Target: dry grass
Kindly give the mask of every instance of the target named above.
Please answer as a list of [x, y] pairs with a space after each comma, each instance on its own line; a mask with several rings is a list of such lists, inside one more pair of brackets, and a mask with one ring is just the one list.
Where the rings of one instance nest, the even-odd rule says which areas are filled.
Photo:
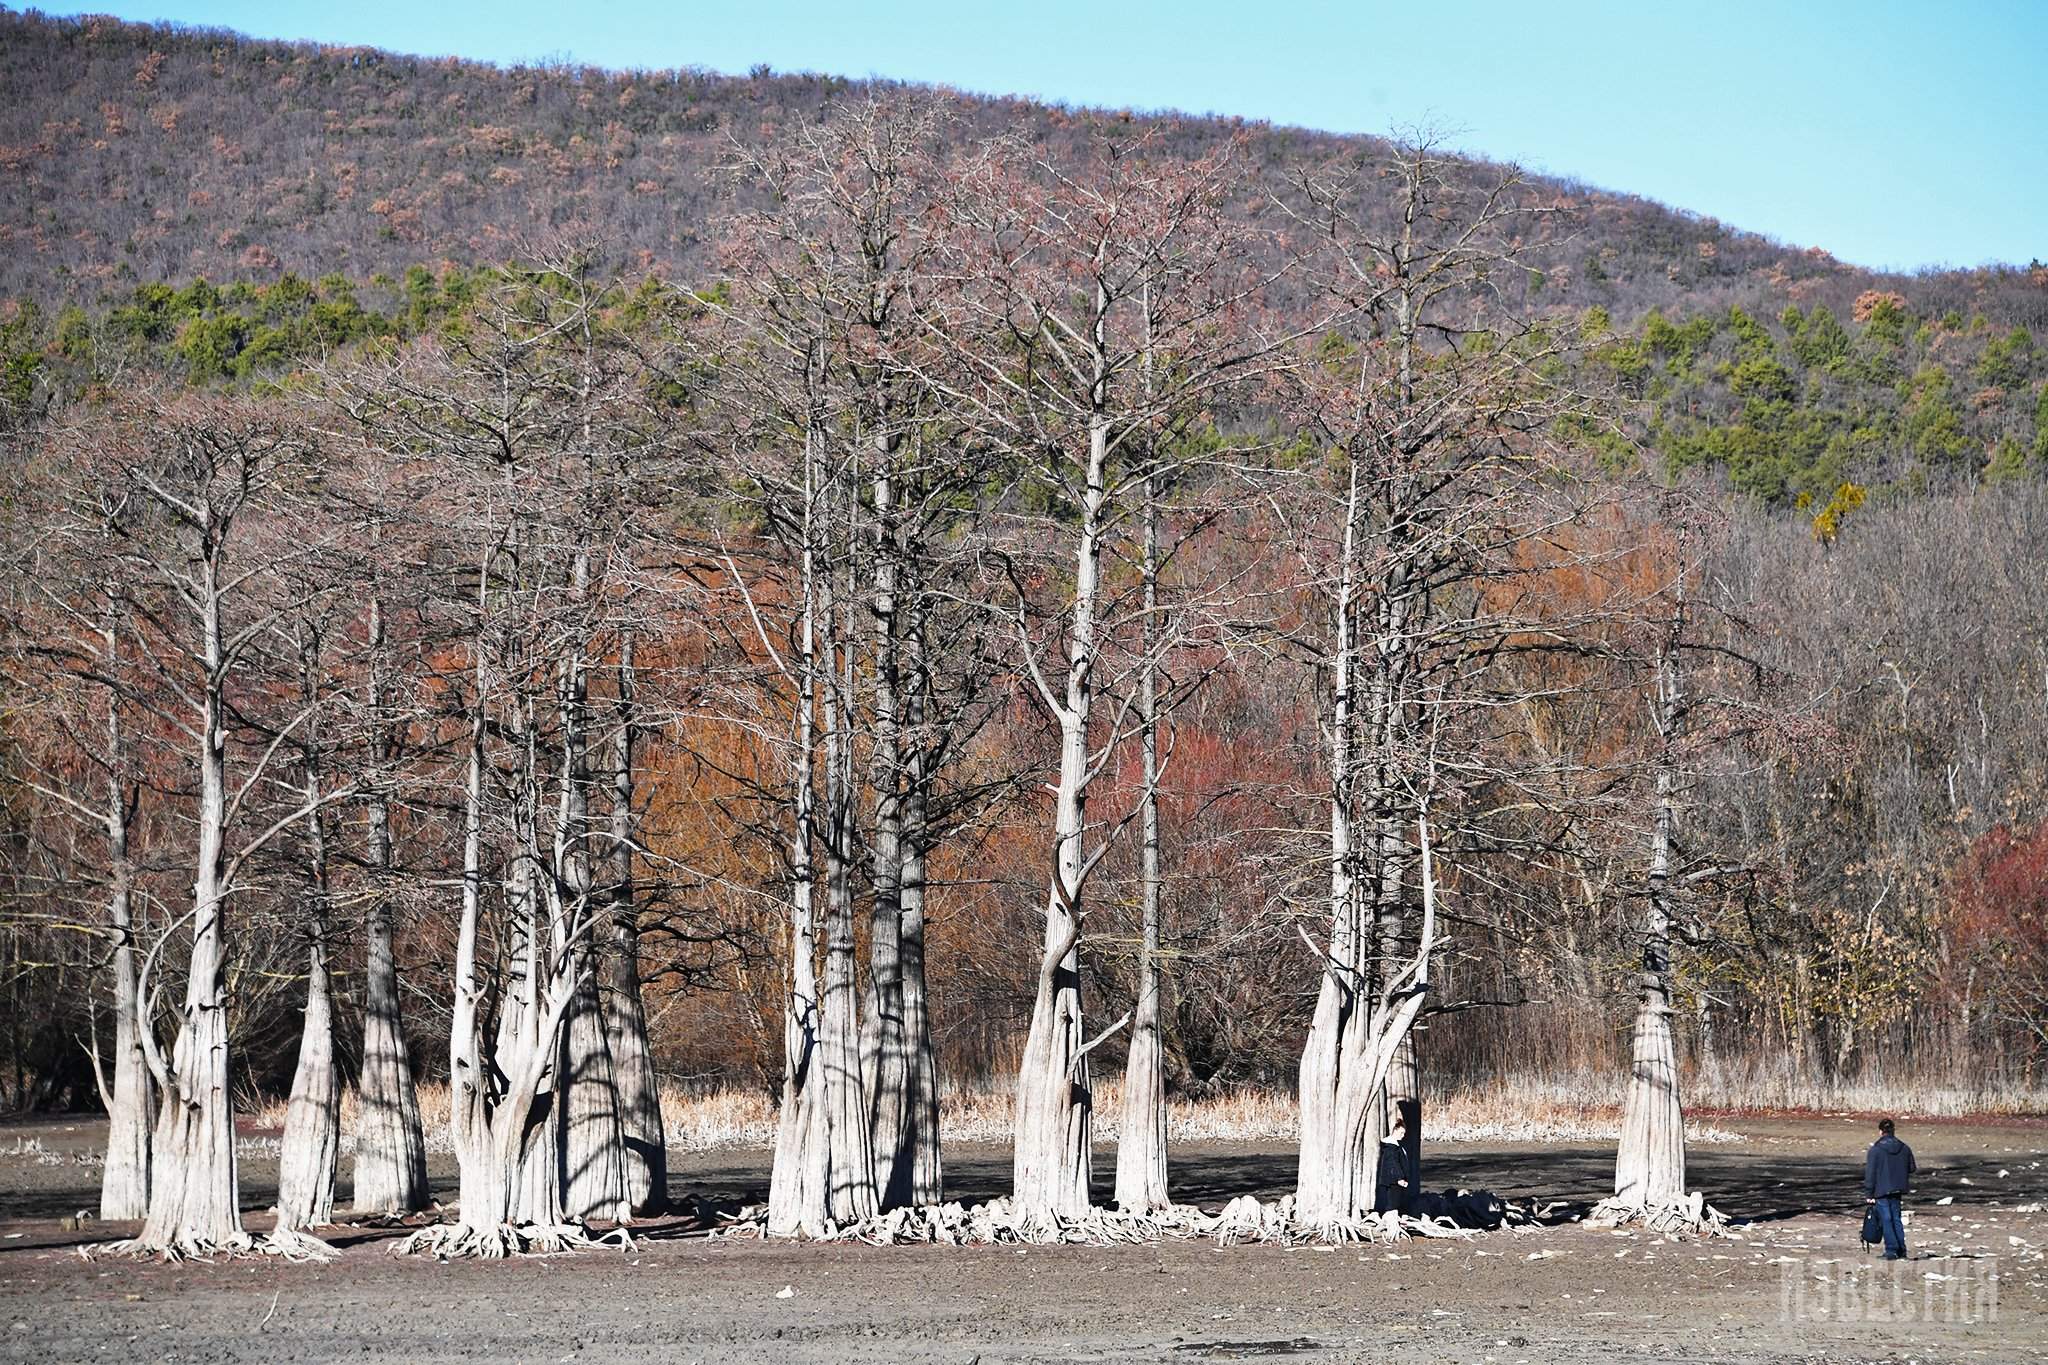
[[[1603, 1075], [1506, 1078], [1489, 1086], [1432, 1094], [1424, 1108], [1425, 1139], [1434, 1142], [1513, 1141], [1614, 1141], [1619, 1135], [1622, 1077]], [[1883, 1112], [1927, 1117], [2048, 1112], [2048, 1090], [1994, 1091], [1958, 1085], [1887, 1085], [1872, 1081], [1826, 1084], [1760, 1068], [1722, 1071], [1716, 1078], [1694, 1078], [1687, 1090], [1688, 1108], [1713, 1113]], [[767, 1095], [755, 1089], [664, 1087], [660, 1096], [669, 1146], [684, 1151], [767, 1149], [775, 1141], [775, 1110]], [[1297, 1134], [1293, 1097], [1279, 1091], [1244, 1089], [1201, 1100], [1174, 1100], [1169, 1107], [1169, 1137], [1176, 1142], [1291, 1141]], [[1014, 1098], [1006, 1086], [955, 1087], [941, 1101], [941, 1138], [948, 1143], [1007, 1142]], [[447, 1149], [448, 1093], [446, 1085], [426, 1084], [418, 1088], [429, 1150]], [[1113, 1077], [1096, 1085], [1096, 1133], [1105, 1142], [1118, 1139], [1120, 1085]], [[274, 1098], [245, 1115], [259, 1128], [281, 1129], [288, 1105]], [[1735, 1134], [1697, 1118], [1687, 1125], [1690, 1140], [1709, 1143], [1735, 1140]], [[342, 1116], [344, 1150], [352, 1147], [357, 1098], [352, 1090], [344, 1094]]]

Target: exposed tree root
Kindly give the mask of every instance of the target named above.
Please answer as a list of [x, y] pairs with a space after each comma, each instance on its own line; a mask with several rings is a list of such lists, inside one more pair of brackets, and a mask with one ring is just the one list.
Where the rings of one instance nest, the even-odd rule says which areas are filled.
[[[897, 1209], [857, 1223], [829, 1226], [812, 1241], [858, 1241], [873, 1245], [932, 1244], [955, 1245], [1019, 1244], [1034, 1245], [1076, 1244], [1096, 1246], [1155, 1243], [1162, 1240], [1214, 1237], [1220, 1246], [1255, 1241], [1306, 1242], [1388, 1242], [1411, 1236], [1468, 1238], [1478, 1231], [1445, 1217], [1384, 1213], [1324, 1226], [1297, 1220], [1292, 1196], [1268, 1205], [1243, 1195], [1214, 1215], [1188, 1204], [1142, 1213], [1095, 1207], [1077, 1218], [1018, 1209], [1006, 1198], [972, 1206], [955, 1203]], [[765, 1214], [750, 1208], [711, 1235], [725, 1237], [766, 1237]]]
[[157, 1260], [167, 1264], [249, 1256], [261, 1254], [253, 1239], [244, 1233], [222, 1240], [178, 1238], [167, 1244], [146, 1243], [140, 1238], [124, 1240], [98, 1246], [78, 1248], [80, 1255], [88, 1260], [103, 1257], [121, 1257]]
[[467, 1257], [493, 1259], [526, 1255], [543, 1255], [603, 1249], [608, 1246], [630, 1251], [635, 1245], [629, 1230], [622, 1226], [597, 1236], [578, 1224], [507, 1224], [483, 1229], [458, 1223], [431, 1225], [418, 1229], [393, 1249], [396, 1255], [431, 1255], [442, 1261]]
[[1587, 1226], [1609, 1228], [1638, 1225], [1649, 1231], [1676, 1237], [1714, 1237], [1728, 1234], [1729, 1221], [1726, 1215], [1706, 1204], [1703, 1192], [1697, 1191], [1674, 1200], [1610, 1197], [1596, 1206], [1585, 1220]]
[[1344, 1244], [1368, 1242], [1387, 1243], [1413, 1236], [1443, 1238], [1468, 1238], [1478, 1235], [1479, 1229], [1459, 1225], [1448, 1216], [1423, 1216], [1393, 1212], [1366, 1213], [1353, 1218], [1332, 1220], [1298, 1218], [1292, 1195], [1266, 1205], [1247, 1194], [1231, 1201], [1213, 1221], [1212, 1232], [1219, 1246], [1270, 1240], [1287, 1244]]
[[256, 1243], [255, 1249], [262, 1254], [276, 1256], [288, 1261], [322, 1263], [337, 1259], [339, 1251], [326, 1241], [298, 1229], [279, 1228], [266, 1235]]

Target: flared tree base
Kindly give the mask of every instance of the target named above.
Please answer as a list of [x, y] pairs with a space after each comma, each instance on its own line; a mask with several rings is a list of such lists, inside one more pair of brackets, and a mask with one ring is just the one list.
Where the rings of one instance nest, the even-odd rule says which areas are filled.
[[1696, 1191], [1669, 1200], [1630, 1196], [1612, 1196], [1598, 1204], [1586, 1219], [1586, 1226], [1607, 1228], [1638, 1227], [1665, 1235], [1681, 1237], [1711, 1237], [1727, 1235], [1730, 1223], [1726, 1215], [1706, 1204], [1703, 1192]]
[[[1462, 1226], [1448, 1218], [1379, 1213], [1327, 1223], [1313, 1223], [1297, 1218], [1292, 1197], [1266, 1204], [1244, 1195], [1213, 1214], [1191, 1205], [1175, 1204], [1150, 1212], [1128, 1212], [1099, 1206], [1074, 1217], [1025, 1208], [1003, 1198], [972, 1206], [953, 1203], [902, 1208], [845, 1225], [831, 1225], [807, 1239], [824, 1242], [859, 1242], [875, 1245], [1143, 1245], [1167, 1240], [1214, 1239], [1218, 1245], [1263, 1242], [1314, 1244], [1386, 1243], [1417, 1236], [1463, 1238], [1479, 1235], [1480, 1229]], [[771, 1237], [764, 1214], [752, 1209], [711, 1235], [722, 1237]]]
[[419, 1229], [394, 1248], [394, 1254], [431, 1256], [440, 1261], [464, 1258], [495, 1259], [519, 1256], [559, 1254], [613, 1248], [628, 1252], [636, 1245], [629, 1231], [622, 1226], [598, 1235], [579, 1224], [505, 1224], [481, 1228], [459, 1223], [432, 1225]]

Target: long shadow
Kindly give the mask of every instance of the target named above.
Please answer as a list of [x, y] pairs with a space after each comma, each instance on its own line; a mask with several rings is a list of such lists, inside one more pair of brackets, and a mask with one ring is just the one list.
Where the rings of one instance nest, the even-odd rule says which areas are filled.
[[[1689, 1183], [1722, 1212], [1741, 1222], [1770, 1222], [1816, 1213], [1853, 1213], [1862, 1207], [1860, 1162], [1853, 1156], [1699, 1146], [1688, 1152]], [[1562, 1146], [1500, 1150], [1425, 1147], [1421, 1173], [1424, 1190], [1489, 1190], [1505, 1199], [1586, 1208], [1612, 1188], [1614, 1153], [1610, 1146]], [[1296, 1178], [1296, 1153], [1284, 1148], [1250, 1151], [1198, 1146], [1170, 1154], [1172, 1189], [1177, 1199], [1213, 1208], [1245, 1193], [1270, 1201], [1291, 1192]], [[671, 1165], [669, 1193], [679, 1205], [691, 1195], [730, 1209], [766, 1201], [768, 1178], [767, 1154], [723, 1153], [682, 1158]], [[2044, 1191], [1997, 1180], [1996, 1172], [2016, 1159], [2010, 1155], [1954, 1156], [1924, 1162], [1919, 1182], [1924, 1200], [1952, 1193], [1964, 1204], [1995, 1198], [2039, 1197]], [[1008, 1152], [979, 1145], [946, 1153], [945, 1198], [971, 1204], [1007, 1195], [1012, 1175]], [[1096, 1154], [1096, 1198], [1108, 1198], [1113, 1159]]]
[[[1852, 1214], [1861, 1209], [1860, 1164], [1856, 1155], [1700, 1144], [1688, 1152], [1689, 1182], [1722, 1211], [1738, 1221], [1771, 1222], [1813, 1213]], [[1485, 1150], [1426, 1146], [1420, 1175], [1424, 1190], [1485, 1189], [1507, 1199], [1586, 1206], [1611, 1188], [1614, 1154], [1611, 1146], [1559, 1146]], [[716, 1214], [767, 1201], [770, 1153], [769, 1152], [671, 1153], [667, 1193], [678, 1216], [649, 1224], [649, 1235], [690, 1235], [715, 1222]], [[1288, 1147], [1249, 1150], [1196, 1144], [1170, 1153], [1175, 1198], [1213, 1208], [1246, 1193], [1268, 1201], [1292, 1191], [1297, 1157]], [[1922, 1157], [1919, 1202], [1953, 1194], [1961, 1207], [1993, 1200], [2039, 1199], [2048, 1194], [2048, 1174], [2027, 1171], [2017, 1153]], [[0, 1188], [0, 1219], [54, 1220], [98, 1204], [98, 1168], [71, 1164], [46, 1174], [50, 1184], [20, 1191]], [[1011, 1155], [1001, 1147], [965, 1144], [947, 1150], [946, 1198], [972, 1204], [1008, 1194], [1011, 1185]], [[252, 1179], [245, 1164], [240, 1204], [253, 1221], [276, 1199], [275, 1177]], [[343, 1246], [396, 1235], [396, 1229], [344, 1224], [321, 1232]], [[1109, 1198], [1113, 1148], [1096, 1155], [1096, 1197]], [[457, 1186], [452, 1171], [431, 1181], [433, 1198], [452, 1202]], [[93, 1225], [70, 1241], [114, 1241], [120, 1234]], [[346, 1221], [349, 1195], [345, 1162], [335, 1201]], [[0, 1252], [27, 1249], [22, 1241], [0, 1242]], [[2000, 1180], [1997, 1171], [2014, 1166], [2021, 1178]]]

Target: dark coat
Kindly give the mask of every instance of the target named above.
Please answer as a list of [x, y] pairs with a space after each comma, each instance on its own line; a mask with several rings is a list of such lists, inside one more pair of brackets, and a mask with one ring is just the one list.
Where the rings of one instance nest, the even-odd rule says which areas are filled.
[[1910, 1147], [1893, 1135], [1883, 1135], [1868, 1149], [1862, 1189], [1866, 1198], [1877, 1198], [1907, 1193], [1910, 1189], [1911, 1177], [1918, 1169]]

